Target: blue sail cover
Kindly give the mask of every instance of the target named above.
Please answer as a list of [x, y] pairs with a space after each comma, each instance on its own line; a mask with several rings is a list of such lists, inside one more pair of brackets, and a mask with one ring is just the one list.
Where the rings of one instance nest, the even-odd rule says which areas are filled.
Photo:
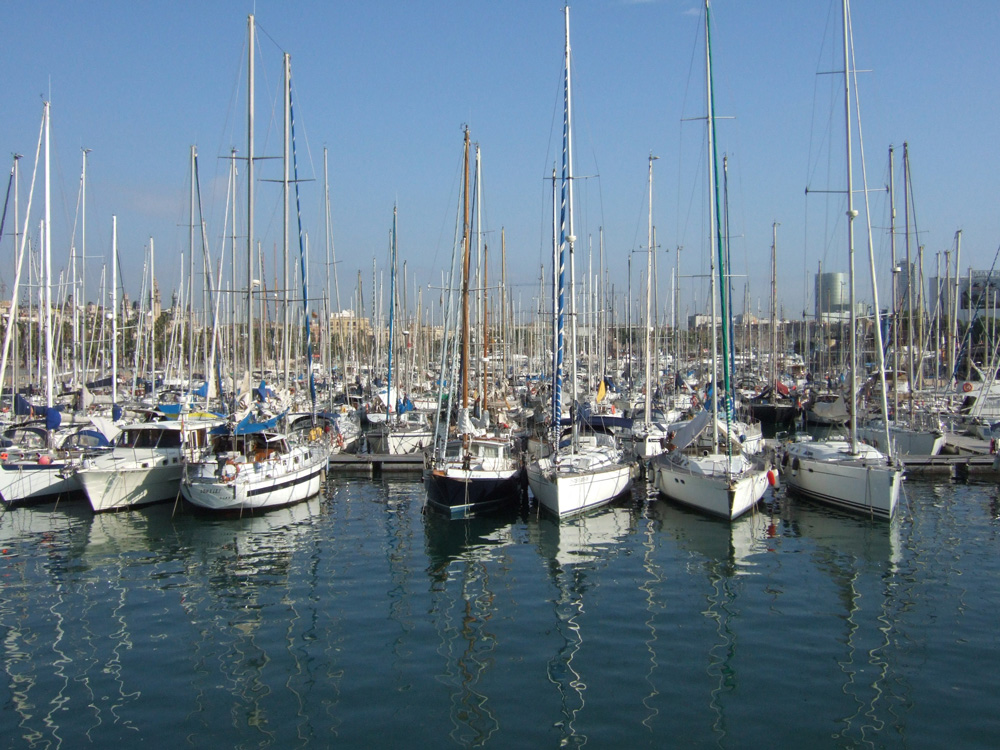
[[211, 435], [223, 435], [227, 434], [242, 435], [257, 433], [266, 431], [275, 430], [279, 421], [285, 416], [286, 412], [264, 421], [256, 421], [254, 415], [250, 414], [245, 417], [236, 424], [234, 428], [230, 429], [229, 425], [223, 424], [211, 430]]
[[61, 413], [56, 409], [48, 406], [45, 411], [46, 428], [51, 431], [58, 429], [61, 424]]
[[34, 408], [22, 394], [15, 394], [14, 399], [14, 412], [15, 416], [32, 416]]

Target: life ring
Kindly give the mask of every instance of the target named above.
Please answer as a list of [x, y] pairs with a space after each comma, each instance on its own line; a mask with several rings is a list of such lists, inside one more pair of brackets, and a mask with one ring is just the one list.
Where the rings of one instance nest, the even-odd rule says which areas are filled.
[[965, 382], [962, 387], [963, 392], [968, 393], [972, 391], [973, 387], [971, 383], [969, 382]]
[[232, 482], [239, 476], [241, 465], [232, 459], [228, 459], [222, 469], [222, 481], [226, 483]]
[[336, 441], [339, 448], [343, 449], [344, 447], [344, 439], [342, 434], [338, 432], [336, 437]]
[[697, 395], [693, 395], [692, 394], [690, 403], [691, 407], [696, 409], [699, 407], [700, 403], [698, 398]]

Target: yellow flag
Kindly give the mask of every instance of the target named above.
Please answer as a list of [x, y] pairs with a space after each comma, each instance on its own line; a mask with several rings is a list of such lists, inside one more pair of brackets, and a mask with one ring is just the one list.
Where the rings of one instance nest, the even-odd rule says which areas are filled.
[[601, 403], [604, 399], [606, 394], [605, 382], [602, 377], [598, 390], [596, 399], [597, 403]]

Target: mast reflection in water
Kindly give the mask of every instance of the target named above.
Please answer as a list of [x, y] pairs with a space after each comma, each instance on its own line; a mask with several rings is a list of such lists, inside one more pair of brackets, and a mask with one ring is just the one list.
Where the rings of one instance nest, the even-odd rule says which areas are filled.
[[212, 746], [554, 747], [772, 746], [979, 747], [1000, 745], [1000, 731], [985, 682], [996, 668], [997, 492], [995, 484], [906, 484], [906, 501], [892, 523], [873, 523], [769, 493], [761, 509], [729, 525], [670, 504], [642, 486], [622, 501], [573, 519], [557, 521], [529, 506], [498, 517], [456, 522], [422, 514], [424, 491], [418, 477], [387, 481], [331, 479], [325, 497], [261, 516], [207, 519], [183, 507], [94, 516], [85, 503], [12, 510], [0, 515], [0, 725], [8, 747], [60, 747], [130, 743]]

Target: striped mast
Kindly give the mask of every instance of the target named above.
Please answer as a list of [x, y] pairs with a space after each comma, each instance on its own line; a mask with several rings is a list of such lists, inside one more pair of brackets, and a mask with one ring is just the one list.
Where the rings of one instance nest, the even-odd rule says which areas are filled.
[[563, 142], [562, 159], [558, 265], [557, 310], [555, 325], [555, 346], [556, 356], [553, 380], [553, 407], [552, 428], [554, 445], [558, 449], [561, 432], [562, 386], [564, 363], [565, 272], [567, 251], [571, 253], [572, 233], [572, 191], [570, 125], [571, 97], [569, 17], [569, 7], [565, 5], [564, 101]]

